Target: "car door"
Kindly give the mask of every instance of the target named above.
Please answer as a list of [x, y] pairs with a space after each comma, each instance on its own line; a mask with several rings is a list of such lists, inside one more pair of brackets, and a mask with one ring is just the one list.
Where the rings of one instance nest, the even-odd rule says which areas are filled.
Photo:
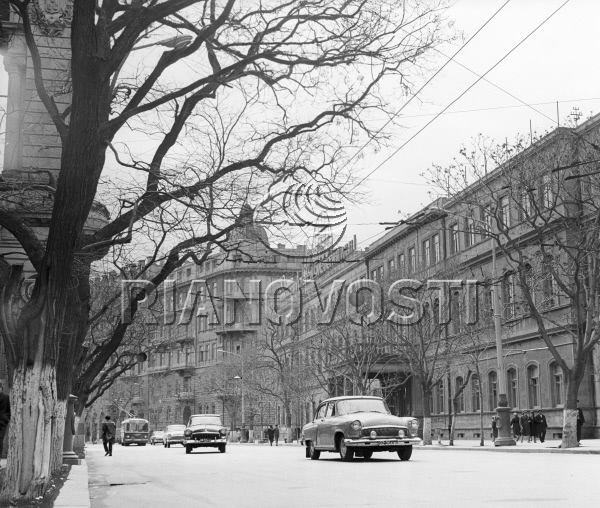
[[317, 438], [317, 447], [321, 449], [334, 449], [334, 443], [333, 429], [334, 423], [334, 414], [335, 406], [334, 402], [328, 402], [324, 416], [319, 423], [319, 428]]
[[305, 427], [305, 440], [313, 441], [316, 447], [317, 442], [317, 438], [319, 431], [319, 427], [322, 422], [324, 418], [327, 405], [328, 404], [324, 403], [319, 405], [315, 413], [314, 420]]

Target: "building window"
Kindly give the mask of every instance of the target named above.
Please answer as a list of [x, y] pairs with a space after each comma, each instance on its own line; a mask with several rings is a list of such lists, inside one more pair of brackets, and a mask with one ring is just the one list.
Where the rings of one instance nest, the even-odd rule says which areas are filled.
[[507, 375], [508, 401], [509, 407], [513, 408], [518, 407], [518, 394], [517, 373], [515, 368], [511, 368], [507, 370]]
[[423, 257], [423, 263], [425, 267], [427, 267], [431, 265], [431, 241], [428, 239], [422, 243], [423, 249], [422, 253]]
[[552, 259], [548, 258], [542, 263], [542, 295], [543, 301], [541, 302], [543, 307], [548, 308], [552, 307], [556, 304], [555, 300], [556, 290], [555, 285], [555, 281], [552, 272], [552, 265], [551, 267]]
[[395, 271], [395, 259], [393, 258], [388, 260], [387, 267], [388, 273], [391, 274]]
[[467, 218], [465, 221], [465, 244], [468, 248], [476, 243], [476, 231], [475, 224], [473, 218]]
[[551, 175], [544, 175], [542, 179], [541, 194], [541, 203], [544, 208], [551, 209], [554, 205], [554, 191], [552, 183], [552, 179]]
[[479, 378], [476, 374], [471, 377], [471, 387], [472, 403], [472, 407], [473, 411], [479, 411], [481, 408], [481, 387]]
[[563, 373], [561, 367], [555, 362], [550, 363], [551, 390], [552, 402], [553, 407], [561, 407], [563, 404], [563, 392], [564, 388], [563, 377]]
[[506, 228], [510, 227], [510, 214], [509, 197], [507, 196], [500, 197], [499, 204], [500, 220], [502, 225]]
[[441, 253], [440, 238], [439, 234], [435, 234], [432, 238], [432, 254], [431, 256], [432, 260], [433, 265], [441, 260]]
[[414, 246], [408, 249], [409, 272], [412, 273], [416, 271], [416, 251]]
[[401, 275], [404, 275], [406, 267], [405, 264], [405, 257], [404, 253], [402, 253], [398, 255], [398, 270]]
[[510, 319], [514, 317], [516, 313], [515, 296], [515, 287], [514, 276], [510, 274], [504, 277], [502, 287], [503, 293], [504, 315], [506, 319]]
[[493, 215], [490, 204], [482, 208], [481, 212], [482, 230], [482, 234], [489, 235], [493, 230]]
[[498, 391], [497, 380], [497, 375], [496, 371], [490, 371], [488, 375], [488, 396], [489, 410], [494, 410], [498, 405], [498, 394], [497, 389]]
[[524, 190], [520, 196], [520, 203], [519, 216], [521, 221], [524, 221], [532, 216], [533, 208], [532, 203], [534, 199], [533, 191], [529, 190]]
[[527, 369], [529, 407], [531, 408], [540, 407], [539, 380], [539, 368], [535, 365], [530, 365]]
[[460, 249], [459, 236], [459, 225], [457, 223], [450, 225], [450, 245], [451, 253], [454, 254], [458, 253]]
[[[464, 394], [464, 389], [459, 396], [455, 400], [456, 408], [456, 412], [461, 413], [465, 411]], [[464, 382], [463, 377], [460, 376], [455, 379], [455, 393], [458, 393], [462, 386]]]
[[436, 387], [436, 412], [439, 414], [444, 413], [445, 409], [445, 403], [444, 405], [445, 399], [444, 386], [443, 381], [439, 381]]

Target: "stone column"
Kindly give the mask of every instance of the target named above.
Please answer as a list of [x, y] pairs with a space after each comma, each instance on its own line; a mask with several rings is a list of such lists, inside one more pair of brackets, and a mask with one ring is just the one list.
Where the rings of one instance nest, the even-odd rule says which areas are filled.
[[73, 438], [75, 434], [75, 426], [74, 403], [77, 399], [75, 395], [70, 395], [67, 404], [67, 408], [65, 422], [65, 426], [63, 444], [63, 464], [79, 464], [79, 458], [73, 450]]
[[5, 140], [4, 171], [18, 171], [22, 169], [22, 151], [23, 145], [22, 141], [24, 112], [24, 95], [26, 87], [26, 47], [22, 36], [14, 34], [11, 40], [9, 49], [4, 59], [4, 66], [8, 74], [8, 81]]

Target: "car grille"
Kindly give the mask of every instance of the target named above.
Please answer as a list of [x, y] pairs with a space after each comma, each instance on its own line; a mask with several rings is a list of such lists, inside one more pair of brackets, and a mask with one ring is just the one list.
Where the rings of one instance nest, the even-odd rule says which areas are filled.
[[367, 428], [362, 428], [362, 436], [370, 437], [370, 434], [374, 429], [377, 433], [377, 437], [397, 437], [400, 429], [397, 427], [371, 427]]
[[211, 433], [193, 433], [193, 438], [196, 439], [206, 439], [215, 440], [219, 438], [220, 436], [219, 434]]

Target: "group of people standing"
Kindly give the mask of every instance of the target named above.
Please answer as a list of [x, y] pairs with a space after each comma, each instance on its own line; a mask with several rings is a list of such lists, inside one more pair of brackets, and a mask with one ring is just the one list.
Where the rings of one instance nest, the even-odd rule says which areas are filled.
[[546, 418], [541, 409], [536, 412], [524, 410], [520, 415], [515, 412], [512, 417], [510, 423], [513, 436], [517, 442], [521, 442], [525, 439], [529, 442], [533, 441], [535, 444], [539, 438], [539, 440], [542, 444], [545, 440], [546, 432], [548, 426]]
[[279, 426], [277, 424], [274, 429], [273, 427], [274, 426], [270, 425], [269, 426], [266, 430], [266, 434], [270, 444], [272, 447], [274, 440], [277, 447], [278, 443], [280, 434]]

